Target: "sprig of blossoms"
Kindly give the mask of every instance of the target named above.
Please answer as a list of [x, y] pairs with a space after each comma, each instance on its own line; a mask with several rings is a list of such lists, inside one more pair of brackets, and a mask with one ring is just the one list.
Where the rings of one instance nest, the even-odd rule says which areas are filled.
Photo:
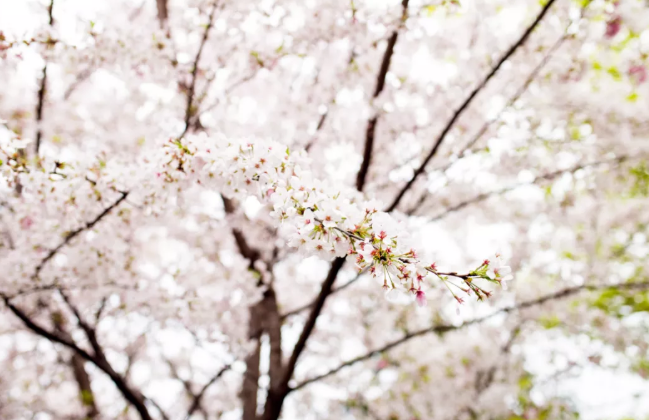
[[[476, 269], [465, 275], [438, 272], [435, 264], [426, 265], [420, 261], [415, 250], [409, 245], [408, 233], [402, 225], [388, 213], [376, 210], [377, 203], [365, 200], [357, 190], [347, 187], [342, 190], [314, 177], [309, 170], [310, 163], [304, 151], [291, 151], [280, 143], [262, 139], [227, 139], [223, 137], [211, 138], [203, 135], [180, 140], [171, 140], [165, 149], [164, 168], [158, 175], [165, 183], [192, 181], [216, 190], [228, 198], [244, 199], [251, 195], [272, 206], [271, 216], [280, 225], [289, 245], [309, 255], [318, 255], [325, 258], [352, 256], [359, 270], [368, 270], [371, 275], [379, 279], [386, 291], [398, 289], [412, 293], [420, 307], [426, 304], [424, 287], [426, 278], [435, 277], [468, 293], [473, 292], [479, 300], [489, 296], [489, 292], [475, 284], [474, 279], [482, 279], [500, 284], [510, 279], [511, 270], [497, 257], [492, 264], [486, 260]], [[455, 285], [448, 277], [459, 277], [468, 289]], [[458, 302], [462, 301], [449, 287]]]

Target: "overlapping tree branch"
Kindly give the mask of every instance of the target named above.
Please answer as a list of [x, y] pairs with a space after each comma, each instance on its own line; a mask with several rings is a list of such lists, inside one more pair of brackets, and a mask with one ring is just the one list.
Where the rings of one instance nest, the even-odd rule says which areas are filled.
[[[41, 80], [38, 95], [36, 110], [36, 119], [37, 129], [35, 139], [35, 154], [38, 155], [42, 136], [42, 130], [41, 125], [43, 118], [43, 109], [46, 97], [47, 75], [47, 61], [43, 67]], [[53, 13], [54, 0], [51, 0], [48, 7], [49, 25], [51, 28], [54, 24]]]
[[473, 90], [454, 113], [441, 132], [435, 141], [432, 148], [419, 167], [415, 170], [413, 175], [409, 181], [404, 185], [386, 211], [389, 212], [395, 210], [408, 190], [411, 188], [419, 176], [424, 172], [427, 165], [436, 154], [447, 135], [454, 126], [456, 122], [463, 113], [469, 106], [478, 94], [487, 84], [499, 70], [504, 63], [513, 55], [516, 50], [522, 46], [533, 31], [540, 23], [547, 12], [556, 0], [549, 0], [543, 7], [540, 13], [519, 39], [509, 49], [500, 59], [478, 86]]
[[33, 320], [23, 311], [13, 304], [7, 295], [0, 295], [5, 304], [14, 315], [21, 320], [26, 327], [36, 334], [54, 343], [60, 344], [68, 348], [84, 359], [94, 364], [95, 366], [108, 375], [111, 380], [125, 398], [138, 412], [142, 420], [150, 420], [152, 419], [145, 405], [145, 399], [140, 392], [130, 387], [122, 376], [117, 373], [108, 362], [99, 346], [93, 329], [88, 326], [81, 318], [77, 309], [67, 300], [68, 304], [75, 315], [80, 326], [84, 331], [93, 349], [99, 348], [99, 352], [95, 351], [93, 355], [80, 347], [70, 338], [65, 337], [41, 326]]
[[81, 233], [92, 228], [122, 202], [126, 199], [129, 193], [127, 192], [120, 192], [120, 195], [117, 200], [107, 207], [91, 221], [71, 232], [67, 234], [62, 242], [54, 248], [50, 250], [37, 266], [32, 277], [34, 279], [38, 279], [40, 273], [46, 264], [63, 248]]
[[330, 269], [321, 287], [321, 290], [306, 321], [303, 329], [285, 368], [283, 377], [277, 388], [269, 390], [268, 403], [263, 418], [265, 420], [275, 420], [279, 417], [283, 403], [290, 390], [289, 383], [293, 375], [298, 359], [306, 347], [306, 343], [314, 329], [318, 318], [331, 291], [334, 283], [339, 272], [343, 267], [345, 260], [344, 258], [336, 258], [332, 264]]
[[193, 395], [193, 400], [184, 419], [189, 420], [195, 411], [200, 408], [203, 396], [204, 396], [208, 388], [215, 383], [218, 379], [222, 377], [224, 373], [230, 369], [231, 365], [227, 365], [222, 368], [202, 387], [198, 393]]
[[[401, 21], [397, 28], [393, 31], [388, 41], [383, 57], [377, 77], [375, 89], [372, 96], [372, 100], [377, 98], [384, 89], [386, 78], [399, 34], [399, 30], [403, 27], [408, 15], [408, 6], [409, 0], [402, 0], [402, 16]], [[363, 190], [365, 184], [371, 161], [374, 145], [376, 128], [379, 118], [379, 113], [368, 119], [366, 130], [362, 164], [356, 178], [356, 187], [359, 191]], [[324, 116], [321, 122], [324, 123]]]
[[548, 302], [569, 297], [584, 291], [592, 291], [612, 289], [629, 290], [644, 290], [649, 289], [649, 282], [638, 282], [634, 283], [627, 283], [615, 285], [594, 285], [586, 284], [579, 286], [569, 287], [553, 293], [547, 294], [535, 299], [522, 302], [518, 304], [502, 308], [495, 311], [488, 315], [470, 320], [458, 325], [453, 325], [447, 324], [437, 325], [405, 334], [400, 338], [355, 358], [347, 361], [336, 367], [324, 373], [305, 380], [290, 389], [291, 392], [302, 388], [312, 383], [319, 381], [335, 374], [347, 367], [366, 360], [374, 356], [390, 350], [414, 338], [432, 333], [441, 334], [457, 330], [486, 321], [500, 314], [509, 313], [544, 304]]
[[185, 128], [179, 138], [183, 138], [190, 128], [192, 123], [192, 119], [197, 113], [194, 107], [194, 100], [197, 78], [199, 65], [203, 50], [208, 40], [210, 31], [212, 27], [215, 14], [218, 4], [218, 0], [215, 0], [212, 5], [207, 24], [206, 24], [197, 53], [194, 60], [191, 72], [191, 79], [188, 88], [185, 113]]

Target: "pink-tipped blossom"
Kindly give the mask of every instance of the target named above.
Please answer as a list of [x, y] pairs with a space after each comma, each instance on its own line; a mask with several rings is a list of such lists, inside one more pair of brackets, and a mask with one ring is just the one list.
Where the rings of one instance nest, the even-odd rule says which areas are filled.
[[605, 37], [610, 39], [617, 35], [621, 28], [622, 19], [618, 16], [614, 17], [608, 21], [606, 27]]
[[643, 65], [634, 65], [629, 68], [628, 73], [629, 76], [634, 83], [639, 85], [643, 83], [647, 80], [647, 68]]
[[427, 302], [425, 294], [422, 290], [418, 290], [416, 293], [416, 299], [415, 297], [418, 306], [421, 307], [423, 307], [427, 305]]
[[20, 226], [22, 230], [28, 230], [33, 224], [34, 223], [32, 218], [30, 216], [26, 216], [21, 219], [20, 220]]

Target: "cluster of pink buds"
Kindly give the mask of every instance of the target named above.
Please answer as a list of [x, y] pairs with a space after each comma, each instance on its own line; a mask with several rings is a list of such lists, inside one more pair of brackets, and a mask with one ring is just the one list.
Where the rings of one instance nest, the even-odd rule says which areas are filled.
[[[503, 289], [507, 289], [507, 282], [513, 279], [512, 271], [510, 267], [505, 264], [504, 260], [500, 254], [496, 254], [491, 260], [485, 259], [480, 266], [466, 274], [459, 274], [455, 272], [442, 272], [438, 271], [434, 263], [426, 269], [439, 278], [447, 287], [458, 303], [462, 304], [465, 300], [455, 294], [453, 287], [468, 295], [474, 294], [478, 300], [482, 300], [491, 296], [492, 292], [486, 290], [474, 281], [478, 279], [483, 279], [496, 284], [500, 285]], [[459, 284], [451, 280], [450, 278], [455, 278]]]

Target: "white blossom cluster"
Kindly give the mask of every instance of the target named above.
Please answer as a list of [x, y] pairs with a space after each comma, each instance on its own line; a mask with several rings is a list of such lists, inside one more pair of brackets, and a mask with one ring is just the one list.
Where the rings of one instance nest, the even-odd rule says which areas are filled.
[[[428, 275], [447, 282], [467, 293], [474, 292], [478, 298], [487, 297], [489, 293], [472, 282], [472, 278], [481, 278], [497, 283], [511, 279], [511, 271], [498, 256], [492, 264], [487, 260], [475, 270], [465, 275], [439, 272], [435, 264], [420, 261], [408, 238], [408, 231], [390, 214], [378, 210], [380, 203], [364, 199], [356, 190], [332, 186], [318, 179], [308, 170], [310, 162], [304, 151], [293, 151], [278, 142], [262, 139], [231, 139], [223, 137], [194, 136], [183, 140], [171, 140], [165, 150], [165, 169], [156, 176], [166, 182], [189, 180], [220, 192], [227, 198], [244, 199], [251, 195], [272, 206], [271, 216], [277, 221], [289, 245], [308, 255], [316, 255], [328, 259], [353, 255], [359, 270], [368, 269], [372, 276], [379, 279], [385, 291], [398, 290], [411, 292], [420, 306], [426, 305], [425, 291], [421, 289]], [[448, 276], [460, 278], [468, 288], [464, 288], [449, 281]]]

